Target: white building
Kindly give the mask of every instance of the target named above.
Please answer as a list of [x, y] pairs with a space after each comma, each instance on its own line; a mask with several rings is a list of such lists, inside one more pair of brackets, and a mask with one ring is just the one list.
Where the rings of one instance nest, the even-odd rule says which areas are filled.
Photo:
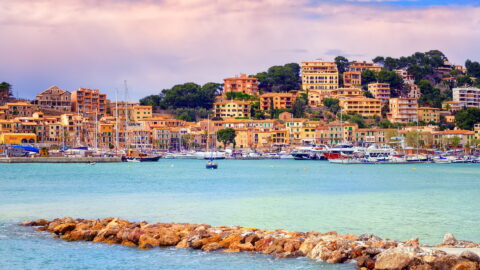
[[480, 90], [479, 88], [469, 87], [461, 87], [457, 88], [453, 88], [453, 101], [455, 101], [460, 102], [463, 106], [467, 107], [480, 108]]

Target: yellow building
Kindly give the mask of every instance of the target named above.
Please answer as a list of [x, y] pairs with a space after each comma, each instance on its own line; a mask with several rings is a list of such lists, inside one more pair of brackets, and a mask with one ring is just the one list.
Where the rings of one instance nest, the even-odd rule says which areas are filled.
[[329, 96], [336, 99], [345, 98], [364, 97], [364, 91], [359, 88], [337, 88], [339, 89], [331, 90], [329, 92]]
[[361, 72], [357, 71], [345, 71], [343, 75], [343, 81], [344, 87], [348, 88], [352, 87], [356, 87], [361, 86], [362, 83], [361, 78]]
[[308, 101], [310, 106], [313, 107], [319, 107], [323, 106], [323, 99], [328, 96], [328, 94], [320, 90], [309, 90], [308, 93]]
[[417, 99], [411, 98], [391, 98], [389, 103], [390, 111], [387, 115], [388, 120], [392, 122], [398, 122], [403, 123], [414, 122], [418, 121], [418, 116], [417, 112], [418, 106]]
[[348, 69], [347, 67], [347, 71], [354, 72], [352, 71], [358, 72], [362, 72], [366, 70], [370, 70], [375, 72], [379, 72], [381, 71], [381, 67], [379, 66], [377, 66], [373, 63], [368, 63], [364, 61], [362, 62], [355, 62], [355, 61], [350, 63]]
[[292, 107], [296, 99], [297, 95], [296, 93], [267, 93], [260, 96], [260, 106], [261, 110], [267, 111], [272, 109], [271, 107], [273, 104], [273, 109], [287, 109]]
[[13, 132], [14, 130], [14, 122], [11, 120], [0, 120], [0, 133], [6, 133]]
[[440, 122], [440, 112], [439, 114], [440, 109], [436, 108], [428, 107], [419, 107], [417, 111], [418, 119], [419, 121], [423, 121], [427, 123], [432, 122], [436, 123]]
[[215, 117], [224, 119], [239, 118], [250, 118], [251, 114], [251, 106], [250, 102], [246, 101], [236, 100], [223, 100], [225, 101], [215, 102], [214, 105], [214, 113]]
[[31, 143], [35, 143], [37, 139], [36, 134], [30, 133], [1, 133], [0, 136], [0, 144], [20, 144]]
[[152, 106], [136, 105], [134, 105], [133, 108], [133, 115], [134, 121], [139, 121], [146, 118], [151, 118], [152, 116]]
[[301, 62], [302, 76], [302, 90], [329, 90], [338, 88], [339, 73], [335, 62], [315, 61], [310, 62]]
[[340, 99], [340, 105], [342, 108], [344, 114], [359, 114], [365, 117], [381, 116], [381, 109], [382, 105], [380, 100], [370, 98], [362, 97], [355, 97], [357, 98], [352, 98]]
[[391, 86], [387, 83], [371, 83], [369, 84], [368, 85], [368, 91], [372, 93], [372, 94], [375, 98], [380, 100], [385, 103], [389, 101], [391, 92], [390, 87]]

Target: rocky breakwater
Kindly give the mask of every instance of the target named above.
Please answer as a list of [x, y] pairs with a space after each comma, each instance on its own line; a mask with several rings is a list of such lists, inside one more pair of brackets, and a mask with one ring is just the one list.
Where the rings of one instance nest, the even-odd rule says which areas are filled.
[[[234, 226], [212, 226], [204, 224], [132, 222], [120, 218], [90, 219], [75, 219], [67, 217], [49, 221], [42, 219], [34, 221], [25, 221], [21, 225], [38, 227], [35, 231], [47, 231], [66, 241], [89, 241], [124, 245], [146, 249], [162, 247], [191, 248], [209, 252], [254, 252], [273, 255], [278, 258], [298, 257], [305, 256], [314, 260], [324, 261], [330, 263], [349, 263], [357, 265], [361, 269], [415, 269], [419, 270], [434, 269], [453, 269], [458, 270], [479, 269], [480, 257], [471, 251], [464, 251], [457, 255], [448, 254], [444, 251], [420, 245], [417, 239], [402, 242], [386, 239], [382, 239], [374, 235], [342, 235], [335, 232], [322, 233], [316, 232], [291, 232], [280, 229], [276, 230], [264, 230]], [[443, 243], [438, 247], [458, 248], [463, 247], [480, 248], [480, 244], [464, 241], [458, 241], [451, 235], [446, 235]]]

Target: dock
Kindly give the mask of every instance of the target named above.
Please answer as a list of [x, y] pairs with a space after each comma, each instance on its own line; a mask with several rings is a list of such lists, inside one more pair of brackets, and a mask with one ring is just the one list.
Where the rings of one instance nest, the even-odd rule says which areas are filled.
[[121, 157], [32, 157], [5, 157], [0, 159], [0, 163], [108, 163], [121, 162]]

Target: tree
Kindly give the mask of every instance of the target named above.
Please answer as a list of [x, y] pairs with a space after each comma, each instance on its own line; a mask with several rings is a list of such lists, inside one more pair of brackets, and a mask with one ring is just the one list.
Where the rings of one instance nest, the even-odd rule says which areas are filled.
[[11, 84], [10, 84], [6, 82], [2, 82], [1, 84], [0, 82], [0, 98], [7, 98], [12, 96], [12, 88]]
[[377, 78], [378, 82], [383, 83], [389, 83], [391, 88], [394, 89], [401, 89], [403, 86], [403, 80], [396, 72], [392, 71], [385, 70], [381, 70], [377, 75]]
[[441, 108], [442, 104], [442, 102], [448, 100], [451, 96], [450, 92], [446, 91], [442, 94], [438, 88], [434, 88], [430, 82], [431, 81], [425, 80], [421, 80], [418, 84], [418, 86], [422, 95], [418, 100], [419, 105], [422, 106], [428, 106], [432, 107]]
[[391, 138], [397, 137], [399, 136], [399, 132], [396, 130], [389, 130], [385, 132], [385, 139], [388, 143], [389, 142], [393, 139]]
[[458, 147], [461, 141], [461, 138], [457, 136], [453, 136], [455, 137], [452, 137], [450, 142], [452, 146], [456, 148], [457, 147]]
[[374, 98], [373, 94], [369, 91], [367, 90], [368, 91], [364, 91], [364, 96], [368, 98]]
[[345, 72], [349, 65], [349, 63], [348, 59], [343, 56], [336, 56], [334, 60], [337, 66], [337, 68], [340, 74], [343, 74]]
[[405, 140], [407, 144], [408, 145], [412, 147], [418, 147], [418, 145], [419, 135], [420, 135], [418, 131], [413, 130], [406, 133], [406, 137]]
[[460, 87], [465, 86], [469, 86], [473, 84], [473, 83], [470, 77], [468, 76], [459, 76], [455, 79], [457, 80], [457, 85]]
[[480, 63], [478, 62], [474, 62], [470, 60], [467, 60], [465, 64], [465, 66], [467, 69], [467, 74], [469, 75], [477, 78], [480, 79]]
[[227, 92], [226, 95], [227, 99], [232, 100], [255, 100], [256, 98], [255, 96], [240, 92]]
[[216, 132], [217, 138], [217, 140], [221, 142], [226, 146], [231, 143], [235, 143], [236, 132], [235, 129], [231, 128], [224, 128], [226, 129], [221, 129]]
[[330, 98], [325, 98], [323, 101], [324, 106], [331, 112], [335, 114], [340, 110], [339, 101], [338, 99]]
[[267, 72], [263, 72], [257, 73], [254, 77], [259, 78], [259, 87], [262, 91], [267, 92], [287, 92], [292, 90], [301, 89], [300, 66], [296, 63], [290, 63], [283, 66], [273, 66], [268, 69]]
[[302, 98], [297, 98], [294, 103], [292, 107], [292, 113], [295, 118], [302, 118], [305, 116], [305, 112], [307, 108], [307, 102]]
[[141, 99], [140, 100], [140, 105], [152, 106], [152, 109], [155, 110], [160, 104], [161, 99], [159, 95], [150, 95]]
[[476, 108], [464, 108], [456, 113], [455, 118], [455, 122], [458, 127], [462, 129], [473, 130], [473, 128], [476, 123], [480, 123], [480, 109]]
[[375, 57], [372, 61], [373, 61], [373, 63], [377, 64], [384, 65], [385, 59], [385, 58], [381, 56], [379, 56]]
[[369, 83], [371, 83], [377, 82], [377, 76], [376, 72], [375, 72], [371, 70], [364, 70], [361, 75], [362, 85], [366, 90]]
[[165, 109], [170, 108], [174, 109], [181, 108], [203, 108], [208, 109], [212, 108], [213, 104], [215, 100], [215, 95], [219, 92], [221, 88], [221, 84], [213, 83], [207, 83], [203, 86], [193, 83], [186, 83], [184, 84], [176, 85], [170, 89], [166, 89], [162, 91], [161, 96], [160, 106]]
[[378, 127], [381, 128], [385, 129], [389, 128], [393, 128], [394, 126], [390, 121], [386, 120], [382, 120], [378, 123]]

